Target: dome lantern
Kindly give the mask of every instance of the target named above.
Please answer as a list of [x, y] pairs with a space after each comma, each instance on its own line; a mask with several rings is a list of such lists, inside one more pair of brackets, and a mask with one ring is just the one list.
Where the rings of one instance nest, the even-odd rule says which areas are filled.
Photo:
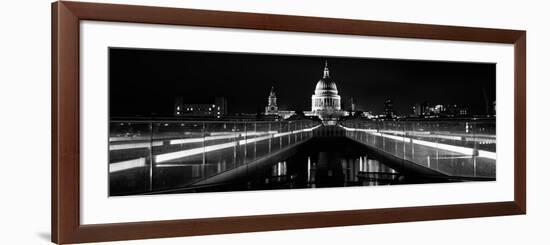
[[328, 66], [328, 62], [329, 61], [325, 60], [325, 66], [323, 74], [323, 79], [327, 79], [330, 78], [329, 70]]

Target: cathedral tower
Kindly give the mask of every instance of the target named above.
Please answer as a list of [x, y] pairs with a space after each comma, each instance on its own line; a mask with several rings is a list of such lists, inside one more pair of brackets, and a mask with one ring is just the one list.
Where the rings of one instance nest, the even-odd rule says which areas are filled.
[[272, 87], [268, 98], [268, 104], [265, 108], [265, 114], [268, 115], [277, 115], [278, 113], [277, 98], [274, 89], [273, 85]]

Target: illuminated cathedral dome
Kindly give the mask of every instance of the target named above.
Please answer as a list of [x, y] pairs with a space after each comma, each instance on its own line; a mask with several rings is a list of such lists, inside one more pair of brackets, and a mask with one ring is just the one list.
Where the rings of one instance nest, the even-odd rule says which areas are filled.
[[331, 78], [329, 73], [328, 64], [326, 64], [325, 67], [323, 77], [317, 83], [315, 89], [315, 95], [337, 95], [338, 93], [337, 87], [335, 82], [333, 82]]
[[322, 111], [327, 112], [331, 112], [340, 111], [340, 97], [338, 94], [336, 83], [331, 79], [327, 62], [325, 62], [325, 67], [323, 73], [323, 77], [317, 82], [314, 93], [312, 96], [312, 112]]

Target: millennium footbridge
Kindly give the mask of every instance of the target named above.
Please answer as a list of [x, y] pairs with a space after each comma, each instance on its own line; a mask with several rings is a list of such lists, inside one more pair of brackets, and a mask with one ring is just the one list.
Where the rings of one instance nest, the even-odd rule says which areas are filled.
[[339, 121], [336, 125], [324, 125], [316, 120], [273, 121], [111, 121], [109, 141], [109, 177], [110, 195], [146, 194], [290, 188], [310, 188], [363, 185], [373, 185], [483, 180], [494, 180], [496, 171], [496, 137], [494, 120], [481, 120], [477, 119], [451, 120], [376, 121], [360, 119]]

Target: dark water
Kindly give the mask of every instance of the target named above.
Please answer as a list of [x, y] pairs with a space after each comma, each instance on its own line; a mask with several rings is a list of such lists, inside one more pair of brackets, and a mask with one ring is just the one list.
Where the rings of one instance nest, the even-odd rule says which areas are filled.
[[398, 184], [400, 176], [398, 172], [378, 160], [371, 158], [368, 154], [361, 152], [358, 154], [347, 154], [342, 152], [326, 151], [315, 151], [293, 156], [283, 161], [277, 162], [264, 172], [249, 179], [250, 184], [252, 189], [306, 188], [338, 187], [353, 186], [362, 186], [385, 185]]
[[191, 190], [180, 190], [175, 192], [205, 192], [228, 191], [262, 190], [285, 189], [312, 188], [389, 185], [412, 183], [408, 176], [399, 172], [381, 159], [376, 158], [363, 147], [354, 142], [347, 139], [339, 140], [316, 140], [303, 145], [297, 153], [287, 157], [282, 160], [270, 163], [247, 173], [245, 177], [230, 182], [212, 186], [201, 187]]

